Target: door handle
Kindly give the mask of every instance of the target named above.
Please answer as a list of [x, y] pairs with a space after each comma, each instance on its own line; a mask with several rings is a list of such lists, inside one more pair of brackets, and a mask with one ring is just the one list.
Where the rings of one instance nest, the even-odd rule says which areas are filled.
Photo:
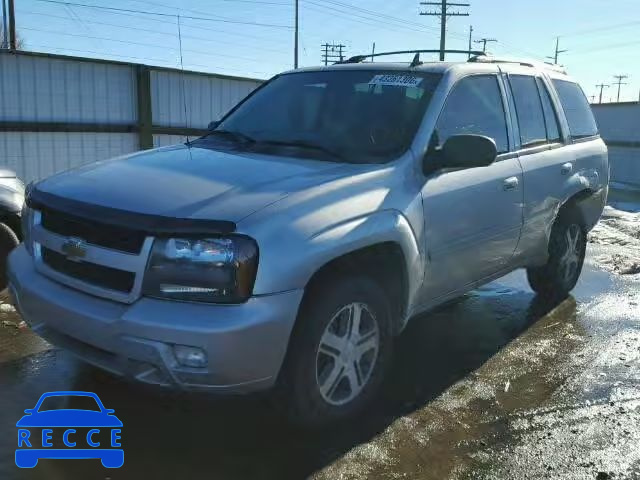
[[564, 163], [561, 167], [561, 174], [564, 175], [571, 173], [573, 166], [571, 162], [566, 162], [568, 163]]
[[503, 183], [503, 188], [506, 192], [507, 191], [516, 189], [519, 183], [518, 178], [514, 176], [515, 177], [510, 177], [504, 180]]

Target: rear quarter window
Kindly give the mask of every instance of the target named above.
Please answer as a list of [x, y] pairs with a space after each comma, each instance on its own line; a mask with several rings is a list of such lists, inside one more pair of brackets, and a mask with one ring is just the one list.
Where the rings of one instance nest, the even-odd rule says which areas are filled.
[[570, 134], [572, 138], [584, 138], [596, 135], [598, 134], [598, 128], [589, 104], [585, 95], [579, 85], [573, 82], [555, 79], [553, 84], [559, 96], [561, 105], [566, 117], [568, 123]]

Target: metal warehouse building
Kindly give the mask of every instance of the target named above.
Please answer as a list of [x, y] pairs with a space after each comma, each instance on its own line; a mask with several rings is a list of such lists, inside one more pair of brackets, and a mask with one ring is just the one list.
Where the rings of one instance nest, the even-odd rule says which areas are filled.
[[609, 152], [611, 175], [611, 181], [617, 183], [640, 188], [640, 102], [622, 102], [620, 103], [596, 104], [592, 106], [601, 134], [609, 148]]
[[25, 182], [43, 178], [60, 171], [86, 163], [97, 161], [147, 148], [180, 142], [188, 135], [202, 135], [210, 121], [217, 119], [260, 84], [262, 80], [191, 72], [127, 63], [25, 52], [0, 50], [0, 164], [15, 170]]

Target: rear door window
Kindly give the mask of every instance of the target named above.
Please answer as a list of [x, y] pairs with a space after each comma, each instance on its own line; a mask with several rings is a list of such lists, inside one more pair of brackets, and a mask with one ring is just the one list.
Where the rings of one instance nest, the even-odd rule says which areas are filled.
[[541, 97], [547, 134], [547, 140], [551, 143], [560, 142], [561, 139], [557, 117], [554, 106], [553, 106], [550, 95], [547, 88], [541, 80], [536, 78]]
[[449, 95], [438, 121], [435, 134], [436, 145], [442, 145], [450, 136], [460, 134], [474, 134], [483, 135], [491, 138], [495, 141], [498, 153], [504, 153], [509, 150], [504, 106], [496, 75], [477, 75], [464, 78], [457, 83]]
[[510, 75], [509, 80], [516, 108], [516, 112], [519, 126], [521, 145], [524, 148], [547, 143], [547, 135], [542, 105], [536, 84], [536, 80], [533, 76], [519, 75]]
[[587, 99], [579, 85], [573, 82], [555, 79], [553, 84], [558, 93], [563, 110], [564, 111], [572, 138], [583, 138], [593, 136], [598, 134], [597, 126]]

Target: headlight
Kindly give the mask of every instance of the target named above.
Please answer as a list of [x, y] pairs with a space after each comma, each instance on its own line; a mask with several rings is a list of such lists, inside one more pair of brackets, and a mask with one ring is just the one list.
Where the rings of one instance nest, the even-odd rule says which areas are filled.
[[179, 238], [155, 239], [143, 284], [143, 295], [189, 301], [217, 303], [239, 303], [245, 301], [250, 297], [255, 279], [258, 259], [258, 249], [254, 240], [241, 236], [230, 236], [226, 237], [194, 238]]

